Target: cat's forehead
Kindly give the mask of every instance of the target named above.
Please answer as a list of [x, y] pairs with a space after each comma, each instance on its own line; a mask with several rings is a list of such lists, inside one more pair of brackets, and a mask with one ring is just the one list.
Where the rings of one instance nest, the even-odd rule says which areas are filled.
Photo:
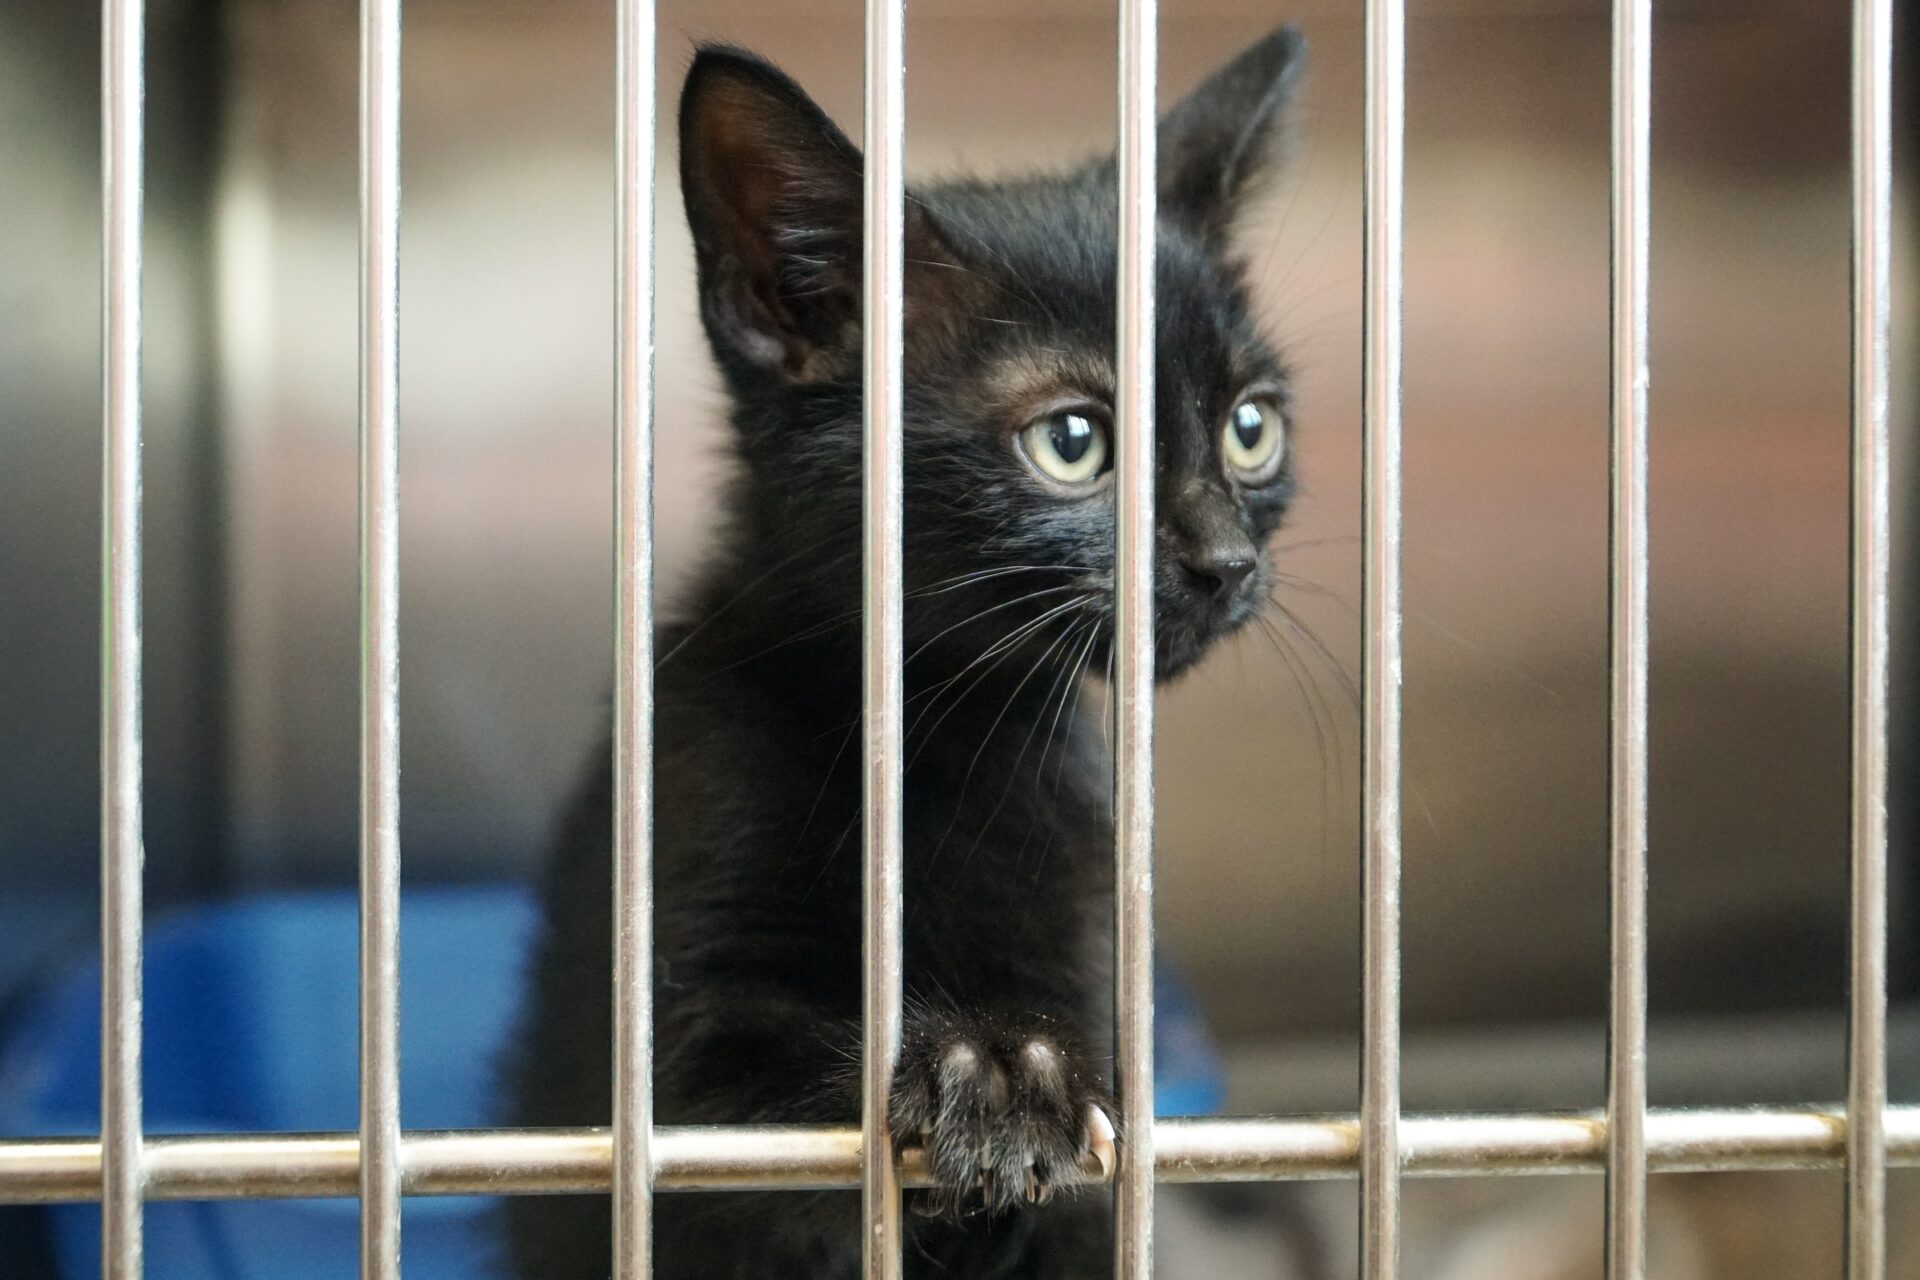
[[[1116, 203], [1112, 183], [1095, 172], [998, 184], [959, 184], [927, 190], [922, 198], [948, 248], [976, 284], [947, 316], [946, 340], [925, 348], [967, 383], [994, 424], [1027, 422], [1072, 400], [1112, 405], [1116, 386]], [[1166, 423], [1208, 424], [1251, 387], [1284, 385], [1284, 368], [1255, 325], [1239, 270], [1177, 221], [1162, 218], [1156, 239], [1156, 383]]]
[[1075, 177], [1033, 176], [1001, 182], [957, 181], [926, 188], [921, 197], [954, 249], [989, 270], [1039, 272], [1048, 277], [1084, 278], [1099, 271], [1103, 258], [1110, 275], [1117, 218], [1114, 194]]
[[[1027, 330], [1012, 346], [1043, 340], [1112, 350], [1116, 299], [1117, 212], [1112, 184], [1095, 173], [994, 184], [960, 183], [930, 189], [923, 199], [955, 253], [986, 286], [978, 318]], [[1161, 335], [1196, 359], [1222, 360], [1257, 354], [1258, 342], [1238, 268], [1221, 260], [1184, 227], [1163, 218], [1156, 239], [1156, 283]], [[1088, 368], [1085, 355], [1071, 350], [1053, 360], [1089, 377], [1112, 378], [1106, 361], [1098, 371]]]

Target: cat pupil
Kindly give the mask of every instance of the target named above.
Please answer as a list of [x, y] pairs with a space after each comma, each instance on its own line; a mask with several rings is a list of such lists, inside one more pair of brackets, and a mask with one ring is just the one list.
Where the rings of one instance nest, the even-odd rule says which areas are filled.
[[1265, 416], [1258, 405], [1250, 402], [1244, 402], [1235, 410], [1234, 421], [1234, 430], [1242, 447], [1251, 451], [1260, 440], [1265, 426]]
[[1063, 462], [1073, 464], [1081, 460], [1092, 445], [1094, 430], [1088, 419], [1082, 415], [1067, 413], [1056, 417], [1051, 432], [1051, 443]]

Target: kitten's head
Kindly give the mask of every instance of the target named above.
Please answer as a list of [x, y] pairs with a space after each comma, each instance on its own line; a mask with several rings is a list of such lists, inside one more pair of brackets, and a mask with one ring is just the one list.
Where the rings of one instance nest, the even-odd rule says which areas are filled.
[[[1004, 640], [1101, 664], [1106, 652], [1115, 543], [1112, 483], [1117, 215], [1112, 158], [1064, 174], [997, 182], [958, 182], [910, 188], [906, 218], [905, 473], [909, 643], [965, 658]], [[750, 538], [787, 543], [753, 548], [764, 564], [803, 551], [782, 573], [789, 591], [836, 612], [857, 608], [860, 491], [862, 163], [860, 152], [796, 84], [764, 61], [734, 49], [709, 46], [696, 57], [681, 102], [682, 186], [698, 259], [702, 313], [713, 350], [732, 392], [744, 477], [742, 527]], [[1299, 35], [1284, 28], [1251, 47], [1196, 88], [1160, 122], [1156, 390], [1156, 627], [1159, 676], [1177, 674], [1252, 615], [1269, 585], [1268, 543], [1294, 488], [1287, 372], [1254, 326], [1243, 271], [1227, 240], [1236, 213], [1274, 168], [1301, 52]]]

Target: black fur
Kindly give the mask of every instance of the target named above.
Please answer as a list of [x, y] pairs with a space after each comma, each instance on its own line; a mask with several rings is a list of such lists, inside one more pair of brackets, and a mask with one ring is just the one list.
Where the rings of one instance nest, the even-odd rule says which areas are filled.
[[[925, 1144], [943, 1187], [913, 1194], [908, 1274], [1065, 1280], [1110, 1274], [1105, 1197], [1061, 1195], [1088, 1144], [1087, 1107], [1105, 1103], [1110, 1042], [1110, 799], [1099, 719], [1080, 709], [1082, 676], [1106, 669], [1114, 536], [1110, 482], [1070, 497], [1039, 477], [1015, 445], [1021, 428], [1065, 402], [1112, 403], [1116, 197], [1110, 159], [1064, 175], [916, 188], [908, 217], [905, 528], [907, 541], [906, 1038], [892, 1113], [902, 1139]], [[682, 186], [698, 252], [703, 320], [732, 398], [739, 466], [722, 539], [677, 624], [661, 632], [657, 673], [657, 1120], [662, 1123], [856, 1123], [860, 1006], [860, 155], [795, 84], [752, 54], [713, 46], [696, 57], [680, 104]], [[1271, 574], [1264, 548], [1291, 495], [1291, 460], [1267, 483], [1236, 482], [1221, 461], [1225, 417], [1251, 387], [1284, 408], [1285, 372], [1256, 332], [1226, 231], [1240, 199], [1271, 165], [1300, 41], [1289, 29], [1254, 45], [1171, 112], [1160, 129], [1163, 216], [1158, 236], [1156, 620], [1160, 677], [1177, 675], [1253, 614]], [[517, 1123], [606, 1124], [610, 1116], [610, 768], [603, 755], [573, 806], [546, 884], [546, 923], [511, 1085]], [[664, 1280], [841, 1280], [858, 1272], [857, 1195], [698, 1195], [658, 1198], [655, 1272]], [[514, 1200], [508, 1227], [515, 1273], [550, 1280], [607, 1275], [610, 1213], [604, 1197]], [[1252, 565], [1237, 587], [1211, 568], [1225, 559]]]

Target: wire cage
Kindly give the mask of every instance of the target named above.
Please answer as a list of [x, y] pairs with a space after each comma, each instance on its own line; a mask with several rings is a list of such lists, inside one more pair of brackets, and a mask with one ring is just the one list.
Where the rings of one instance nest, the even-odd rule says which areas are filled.
[[[141, 575], [143, 136], [147, 118], [142, 0], [104, 0], [101, 1130], [97, 1139], [0, 1140], [0, 1203], [98, 1200], [104, 1274], [117, 1280], [141, 1276], [143, 1207], [151, 1201], [314, 1196], [357, 1197], [362, 1276], [388, 1280], [401, 1274], [400, 1203], [407, 1196], [612, 1192], [616, 1276], [650, 1274], [649, 1207], [655, 1194], [717, 1189], [858, 1188], [864, 1195], [865, 1275], [901, 1275], [901, 1188], [925, 1184], [926, 1168], [910, 1148], [897, 1158], [884, 1104], [902, 1031], [902, 372], [905, 0], [866, 0], [864, 1094], [860, 1128], [658, 1127], [652, 1120], [651, 974], [655, 72], [659, 63], [653, 5], [617, 0], [615, 477], [615, 1104], [611, 1129], [405, 1131], [400, 1107], [399, 504], [401, 0], [362, 0], [360, 57], [360, 684], [359, 1127], [352, 1133], [152, 1136], [142, 1116], [143, 752]], [[1610, 405], [1610, 998], [1605, 1109], [1574, 1113], [1402, 1114], [1401, 1061], [1402, 332], [1407, 49], [1405, 0], [1365, 0], [1362, 637], [1362, 1090], [1355, 1114], [1155, 1120], [1154, 1107], [1152, 533], [1156, 0], [1118, 0], [1118, 572], [1115, 724], [1118, 1043], [1115, 1053], [1123, 1135], [1115, 1170], [1117, 1275], [1150, 1276], [1157, 1183], [1358, 1179], [1360, 1272], [1368, 1280], [1400, 1275], [1400, 1192], [1403, 1178], [1470, 1174], [1601, 1173], [1608, 1280], [1646, 1276], [1650, 1173], [1685, 1170], [1845, 1169], [1845, 1273], [1852, 1280], [1887, 1276], [1889, 1164], [1920, 1166], [1920, 1107], [1891, 1105], [1887, 1094], [1892, 0], [1853, 0], [1852, 141], [1851, 898], [1847, 1096], [1836, 1105], [1772, 1109], [1650, 1109], [1647, 1089], [1649, 146], [1652, 125], [1652, 0], [1612, 0]]]

